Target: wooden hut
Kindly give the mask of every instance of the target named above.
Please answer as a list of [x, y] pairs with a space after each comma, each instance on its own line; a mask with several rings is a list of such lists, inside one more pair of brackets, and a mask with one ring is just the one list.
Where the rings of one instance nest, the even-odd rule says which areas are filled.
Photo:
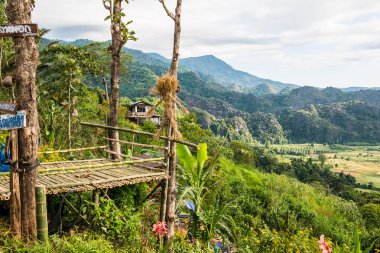
[[127, 117], [130, 121], [135, 123], [141, 125], [147, 120], [149, 120], [156, 124], [158, 127], [160, 124], [161, 116], [156, 114], [151, 115], [153, 116], [148, 117], [148, 113], [153, 107], [153, 105], [149, 103], [143, 101], [139, 101], [134, 103], [133, 103], [128, 106], [129, 111], [128, 109]]

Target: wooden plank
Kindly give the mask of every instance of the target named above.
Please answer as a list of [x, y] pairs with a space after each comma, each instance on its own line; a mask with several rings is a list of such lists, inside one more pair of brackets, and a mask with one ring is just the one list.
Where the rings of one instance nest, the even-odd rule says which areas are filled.
[[86, 162], [94, 162], [105, 161], [105, 160], [109, 162], [110, 160], [102, 158], [103, 159], [98, 159], [82, 160], [65, 161], [49, 162], [45, 162], [40, 164], [45, 166], [48, 165], [67, 164], [66, 163], [68, 164], [71, 163], [80, 163], [82, 164]]
[[38, 154], [49, 154], [62, 153], [77, 152], [90, 150], [103, 149], [108, 147], [106, 146], [97, 146], [95, 147], [90, 147], [80, 148], [64, 150], [56, 150], [48, 151], [38, 152]]
[[107, 178], [103, 177], [97, 173], [97, 171], [94, 172], [96, 173], [88, 173], [88, 175], [89, 176], [85, 177], [92, 181], [104, 179], [108, 179]]
[[113, 175], [111, 175], [105, 172], [105, 170], [101, 170], [103, 171], [97, 171], [97, 175], [104, 178], [108, 180], [109, 179], [113, 179], [116, 177]]
[[[92, 185], [104, 184], [109, 183], [120, 181], [128, 180], [133, 179], [146, 177], [161, 176], [165, 176], [165, 173], [163, 172], [161, 173], [148, 173], [140, 175], [134, 175], [128, 176], [112, 179], [106, 180], [92, 181], [91, 184]], [[53, 189], [57, 188], [72, 187], [74, 187], [83, 185], [87, 185], [83, 183], [69, 183], [67, 184], [59, 185], [55, 185], [51, 187], [47, 187]]]
[[[95, 164], [95, 169], [86, 171], [82, 170], [74, 171], [76, 170], [69, 171], [59, 170], [54, 172], [54, 168], [49, 176], [49, 172], [45, 173], [39, 173], [38, 180], [39, 183], [47, 186], [47, 188], [55, 189], [64, 188], [68, 188], [75, 191], [75, 187], [79, 187], [78, 190], [83, 189], [83, 187], [95, 187], [99, 184], [115, 183], [137, 179], [141, 179], [161, 176], [165, 176], [164, 171], [152, 171], [148, 169], [135, 166], [128, 166], [123, 162], [112, 162], [117, 167], [99, 167], [102, 165], [97, 162]], [[3, 192], [8, 195], [9, 191], [8, 187], [9, 179], [7, 175], [3, 175], [0, 179], [0, 192]], [[106, 166], [110, 166], [109, 161], [103, 160], [99, 162], [104, 162]], [[91, 165], [91, 161], [85, 161], [85, 165]], [[62, 191], [67, 191], [68, 189], [62, 189]], [[84, 165], [79, 160], [78, 163]], [[74, 163], [69, 163], [71, 167]], [[81, 177], [81, 173], [86, 176]], [[124, 164], [126, 166], [119, 166]]]
[[[66, 183], [68, 179], [65, 180], [62, 176], [64, 175], [49, 175], [48, 177], [52, 179], [53, 180], [54, 180], [60, 184], [65, 183]], [[68, 180], [73, 181], [73, 179], [71, 178]]]
[[0, 102], [0, 112], [5, 113], [14, 114], [18, 113], [17, 112], [16, 104], [14, 103], [4, 102]]
[[44, 185], [48, 185], [48, 183], [43, 179], [45, 178], [43, 178], [40, 176], [39, 175], [37, 182], [40, 184]]
[[[71, 177], [66, 174], [54, 174], [57, 176], [61, 177], [61, 178], [61, 180], [65, 180], [63, 179], [62, 178], [64, 178], [67, 180], [65, 181], [74, 182], [80, 182], [84, 181], [82, 179], [84, 178], [76, 177]], [[53, 175], [49, 175], [48, 177], [55, 176]]]
[[38, 37], [38, 28], [37, 24], [11, 24], [7, 25], [0, 25], [0, 37]]
[[48, 179], [51, 183], [52, 182], [53, 185], [59, 185], [65, 182], [61, 182], [61, 181], [56, 179], [49, 176]]
[[39, 180], [41, 179], [45, 184], [47, 186], [56, 185], [56, 183], [46, 176], [39, 176], [38, 179]]
[[[107, 153], [116, 155], [117, 153], [118, 152], [114, 152], [108, 149], [104, 149], [105, 152]], [[121, 157], [126, 158], [129, 156], [123, 154], [119, 154]]]
[[[95, 127], [112, 130], [122, 131], [123, 132], [127, 132], [131, 133], [144, 135], [149, 136], [153, 138], [156, 138], [156, 134], [137, 130], [124, 128], [114, 127], [98, 124], [94, 123], [83, 122], [79, 123], [84, 126]], [[169, 138], [165, 136], [159, 136], [158, 138], [166, 140], [169, 139], [174, 142], [182, 144], [193, 148], [198, 149], [198, 145], [193, 143], [172, 138]]]
[[0, 130], [9, 130], [22, 128], [26, 127], [26, 112], [24, 111], [19, 111], [18, 110], [17, 115], [12, 115], [8, 114], [4, 115], [0, 115]]
[[128, 144], [132, 146], [136, 146], [148, 148], [153, 148], [167, 150], [167, 147], [160, 146], [156, 145], [144, 144], [139, 143], [131, 142], [121, 140], [117, 140], [103, 137], [105, 138], [104, 139], [111, 141], [119, 142], [120, 143], [124, 144]]

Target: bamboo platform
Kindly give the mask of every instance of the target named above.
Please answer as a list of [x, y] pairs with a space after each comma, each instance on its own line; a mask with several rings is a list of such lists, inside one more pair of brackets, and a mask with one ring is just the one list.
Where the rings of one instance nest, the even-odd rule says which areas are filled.
[[[157, 168], [157, 164], [165, 158], [154, 158], [147, 159], [119, 162], [106, 159], [98, 159], [70, 161], [42, 163], [38, 169], [38, 184], [46, 186], [47, 194], [58, 194], [68, 192], [75, 192], [109, 188], [117, 187], [127, 185], [164, 179], [166, 177], [164, 169]], [[9, 200], [10, 193], [9, 186], [9, 173], [0, 173], [0, 200]]]

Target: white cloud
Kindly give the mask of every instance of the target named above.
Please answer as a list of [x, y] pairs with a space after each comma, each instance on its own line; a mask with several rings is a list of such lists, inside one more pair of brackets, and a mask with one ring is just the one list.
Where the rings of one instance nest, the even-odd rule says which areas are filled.
[[[213, 54], [231, 64], [236, 68], [244, 70], [256, 75], [286, 82], [323, 86], [328, 85], [347, 86], [351, 85], [372, 86], [380, 86], [380, 77], [375, 70], [380, 64], [380, 1], [366, 0], [318, 0], [236, 0], [232, 1], [204, 0], [183, 0], [182, 57]], [[110, 37], [107, 23], [103, 20], [107, 14], [102, 5], [101, 0], [38, 0], [33, 19], [43, 27], [51, 28], [50, 37], [69, 40], [84, 38], [107, 41]], [[166, 15], [158, 0], [134, 0], [126, 7], [127, 18], [135, 20], [132, 26], [140, 40], [127, 46], [151, 52], [157, 52], [170, 57], [173, 23]], [[169, 7], [174, 10], [174, 0], [166, 0]]]

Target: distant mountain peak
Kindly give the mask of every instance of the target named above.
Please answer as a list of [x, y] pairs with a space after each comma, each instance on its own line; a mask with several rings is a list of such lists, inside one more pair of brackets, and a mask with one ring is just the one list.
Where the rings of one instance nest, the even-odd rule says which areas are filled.
[[264, 79], [250, 74], [246, 72], [237, 70], [227, 63], [213, 55], [203, 55], [205, 56], [191, 57], [180, 60], [180, 65], [189, 70], [200, 73], [211, 80], [221, 84], [226, 87], [235, 87], [240, 86], [242, 91], [255, 92], [254, 89], [257, 86], [264, 85], [255, 90], [262, 94], [268, 91], [269, 94], [278, 93], [282, 90], [288, 87], [288, 91], [298, 87], [297, 85], [283, 83], [267, 79]]
[[[243, 71], [236, 70], [229, 64], [212, 54], [200, 56], [185, 58], [180, 60], [180, 71], [191, 71], [196, 73], [199, 77], [205, 81], [209, 81], [220, 85], [231, 90], [242, 92], [255, 92], [254, 87], [259, 86], [255, 91], [261, 95], [278, 93], [282, 90], [288, 92], [297, 87], [296, 85], [284, 83], [258, 77]], [[167, 69], [169, 68], [170, 60], [163, 56], [155, 52], [149, 53], [134, 49], [124, 47], [123, 50], [134, 58], [136, 62], [149, 65], [155, 65]], [[86, 39], [80, 39], [73, 41], [58, 41], [63, 44], [78, 46], [84, 46], [94, 42], [94, 41]], [[110, 44], [110, 40], [102, 43]], [[46, 40], [47, 42], [52, 40]]]

